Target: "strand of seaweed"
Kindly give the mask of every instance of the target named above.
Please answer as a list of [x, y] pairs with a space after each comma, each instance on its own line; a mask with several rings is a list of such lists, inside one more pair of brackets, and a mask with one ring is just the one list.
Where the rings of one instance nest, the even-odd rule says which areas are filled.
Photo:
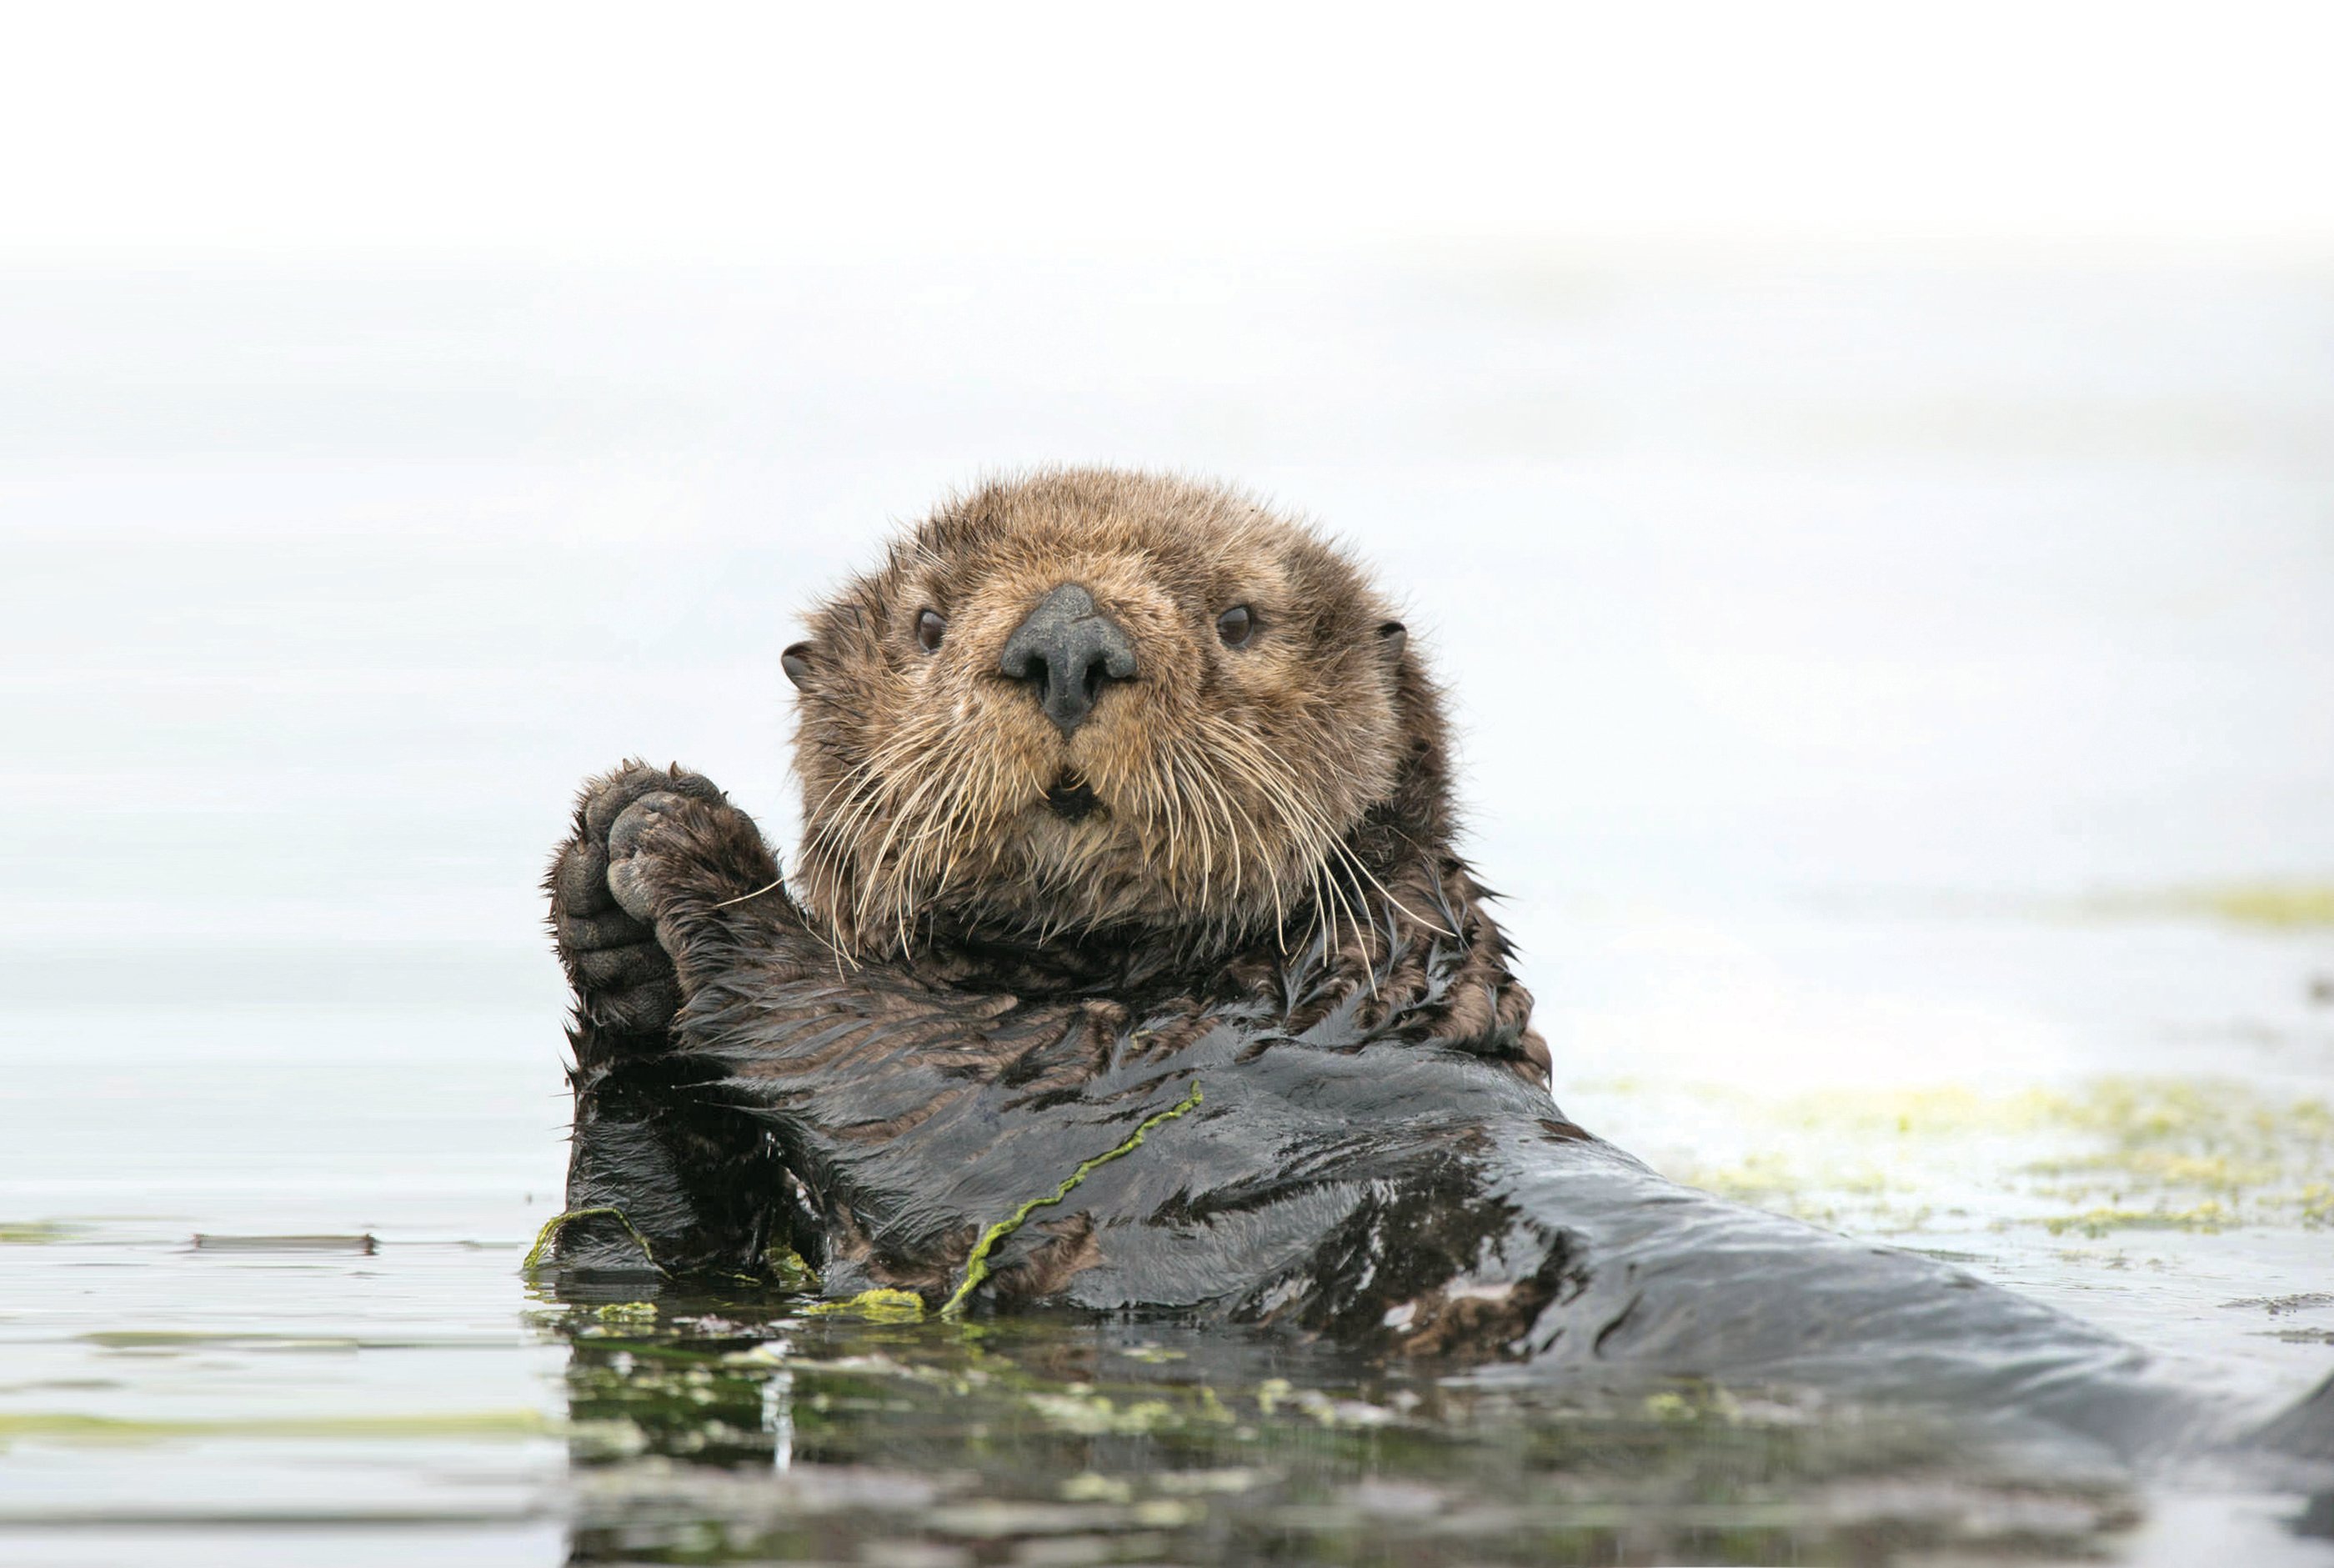
[[1027, 1201], [1008, 1216], [986, 1228], [968, 1255], [963, 1277], [939, 1313], [945, 1318], [960, 1316], [972, 1292], [989, 1276], [989, 1259], [994, 1248], [1020, 1227], [1037, 1209], [1059, 1204], [1093, 1171], [1139, 1149], [1152, 1130], [1196, 1108], [1202, 1101], [1200, 1082], [1195, 1079], [1185, 1097], [1176, 1104], [1145, 1118], [1126, 1140], [1115, 1147], [1085, 1160], [1050, 1193]]
[[623, 1227], [641, 1251], [646, 1260], [661, 1274], [664, 1268], [657, 1261], [649, 1241], [621, 1209], [610, 1206], [568, 1210], [554, 1216], [542, 1227], [522, 1265], [523, 1272], [533, 1274], [559, 1232], [566, 1224], [580, 1218], [598, 1217], [613, 1217]]

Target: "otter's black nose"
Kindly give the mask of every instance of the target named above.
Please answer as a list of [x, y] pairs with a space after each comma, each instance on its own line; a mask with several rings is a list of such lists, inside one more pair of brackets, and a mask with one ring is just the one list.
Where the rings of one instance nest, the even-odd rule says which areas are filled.
[[1126, 631], [1100, 613], [1087, 591], [1076, 584], [1063, 584], [1047, 594], [1008, 639], [998, 667], [1007, 677], [1030, 682], [1047, 717], [1067, 736], [1084, 722], [1106, 680], [1132, 678], [1137, 671], [1134, 647]]

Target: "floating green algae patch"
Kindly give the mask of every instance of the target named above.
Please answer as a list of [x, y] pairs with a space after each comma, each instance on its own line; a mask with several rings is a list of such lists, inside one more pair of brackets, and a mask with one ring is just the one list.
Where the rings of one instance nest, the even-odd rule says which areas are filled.
[[982, 1234], [969, 1255], [963, 1278], [940, 1311], [944, 1318], [960, 1314], [972, 1291], [989, 1275], [989, 1259], [995, 1246], [1019, 1228], [1037, 1208], [1059, 1204], [1096, 1169], [1133, 1152], [1143, 1143], [1148, 1133], [1161, 1124], [1181, 1117], [1202, 1102], [1200, 1082], [1194, 1081], [1182, 1101], [1144, 1119], [1128, 1139], [1114, 1148], [1083, 1161], [1051, 1194], [1030, 1199]]
[[228, 1438], [259, 1438], [372, 1439], [521, 1439], [555, 1435], [558, 1428], [535, 1410], [505, 1410], [356, 1417], [304, 1417], [225, 1419], [209, 1420], [118, 1419], [73, 1413], [0, 1412], [0, 1448], [19, 1440], [134, 1443]]
[[2260, 928], [2304, 929], [2334, 927], [2334, 881], [2268, 881], [2195, 885], [2162, 890], [2106, 894], [2085, 901], [2078, 907], [2082, 913], [2118, 918], [2177, 917], [2212, 919]]
[[819, 1276], [794, 1248], [782, 1243], [773, 1243], [764, 1250], [761, 1260], [767, 1278], [777, 1289], [789, 1294], [814, 1294], [822, 1287]]
[[1725, 1101], [1759, 1145], [1734, 1159], [1673, 1169], [1681, 1178], [1720, 1194], [1819, 1223], [1886, 1234], [2025, 1226], [2097, 1237], [2122, 1229], [2209, 1234], [2246, 1226], [2324, 1227], [2334, 1223], [2334, 1111], [2323, 1098], [2281, 1098], [2235, 1082], [2107, 1078], [2066, 1091], [2034, 1090], [1994, 1096], [1966, 1089], [1818, 1092], [1770, 1102], [1733, 1095]]
[[2040, 1223], [2054, 1236], [2078, 1232], [2097, 1239], [2118, 1229], [2152, 1229], [2188, 1231], [2214, 1234], [2239, 1223], [2233, 1209], [2211, 1200], [2184, 1209], [2155, 1208], [2147, 1209], [2104, 1207], [2073, 1215], [2047, 1218]]
[[926, 1311], [922, 1297], [911, 1291], [877, 1287], [848, 1298], [808, 1304], [800, 1310], [813, 1315], [851, 1314], [875, 1323], [906, 1323], [921, 1322]]
[[1089, 1436], [1146, 1436], [1175, 1428], [1187, 1418], [1175, 1403], [1158, 1398], [1122, 1400], [1090, 1391], [1055, 1393], [1027, 1393], [1023, 1397], [1025, 1407], [1059, 1431]]
[[[2058, 1121], [2097, 1140], [2091, 1150], [2035, 1161], [2026, 1170], [2053, 1180], [2052, 1194], [2079, 1202], [2104, 1197], [2106, 1205], [2071, 1218], [2090, 1234], [2115, 1224], [2190, 1229], [2217, 1229], [2242, 1223], [2284, 1222], [2326, 1224], [2324, 1191], [2334, 1176], [2334, 1110], [2322, 1099], [2275, 1101], [2243, 1085], [2223, 1082], [2109, 1080], [2090, 1086], [2083, 1095], [2056, 1099]], [[2154, 1200], [2144, 1206], [2128, 1201], [2135, 1196]]]

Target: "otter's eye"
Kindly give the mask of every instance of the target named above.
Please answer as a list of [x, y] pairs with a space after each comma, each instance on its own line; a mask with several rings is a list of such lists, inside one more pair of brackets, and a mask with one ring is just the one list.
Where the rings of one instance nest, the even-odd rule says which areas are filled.
[[1216, 625], [1221, 640], [1229, 647], [1242, 647], [1251, 639], [1254, 628], [1254, 618], [1249, 607], [1242, 605], [1227, 610], [1217, 618]]
[[945, 620], [931, 609], [924, 609], [917, 619], [917, 639], [921, 647], [927, 651], [936, 650], [942, 641], [946, 627]]

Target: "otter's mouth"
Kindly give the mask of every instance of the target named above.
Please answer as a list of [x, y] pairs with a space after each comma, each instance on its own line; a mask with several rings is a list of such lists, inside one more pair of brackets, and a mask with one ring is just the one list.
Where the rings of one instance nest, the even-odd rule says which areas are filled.
[[1056, 816], [1070, 822], [1083, 820], [1094, 810], [1097, 803], [1095, 794], [1090, 784], [1074, 771], [1065, 768], [1046, 794], [1046, 803]]

